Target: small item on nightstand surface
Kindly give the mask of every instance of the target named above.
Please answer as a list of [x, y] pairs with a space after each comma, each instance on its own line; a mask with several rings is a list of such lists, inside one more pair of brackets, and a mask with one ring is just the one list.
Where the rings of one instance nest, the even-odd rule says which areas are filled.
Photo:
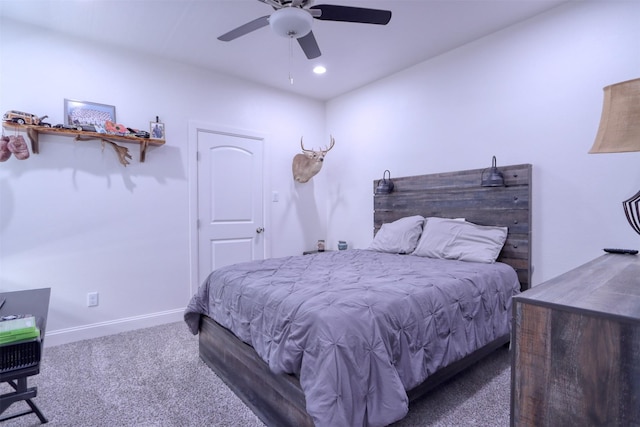
[[318, 240], [317, 247], [318, 252], [324, 252], [325, 248], [325, 241], [323, 240]]
[[341, 250], [346, 250], [348, 246], [346, 242], [347, 241], [339, 241], [338, 244], [338, 249]]
[[605, 248], [604, 251], [608, 253], [619, 254], [625, 254], [634, 255], [638, 254], [638, 250], [632, 249], [627, 249], [609, 248]]

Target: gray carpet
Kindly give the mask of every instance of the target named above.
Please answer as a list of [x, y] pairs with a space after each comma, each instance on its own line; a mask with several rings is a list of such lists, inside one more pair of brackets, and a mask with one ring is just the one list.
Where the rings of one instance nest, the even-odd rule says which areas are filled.
[[[48, 426], [244, 426], [264, 426], [260, 421], [198, 357], [197, 338], [189, 333], [184, 322], [171, 324], [58, 346], [45, 349], [40, 375], [29, 378], [29, 386], [38, 386], [38, 396], [33, 400], [49, 420]], [[501, 349], [412, 405], [409, 415], [393, 427], [426, 426], [509, 426], [510, 367], [508, 350]], [[34, 413], [2, 423], [3, 427], [41, 425]], [[28, 409], [24, 401], [11, 406], [2, 416]], [[6, 384], [0, 384], [0, 394], [13, 390]]]

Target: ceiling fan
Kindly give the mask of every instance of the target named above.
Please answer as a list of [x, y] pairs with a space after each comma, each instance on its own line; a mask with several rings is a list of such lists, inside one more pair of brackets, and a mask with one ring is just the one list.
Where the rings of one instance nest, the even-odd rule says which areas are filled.
[[296, 38], [298, 42], [308, 59], [314, 59], [321, 55], [319, 47], [311, 29], [313, 18], [321, 20], [385, 25], [391, 20], [391, 11], [384, 10], [324, 4], [312, 6], [314, 0], [257, 0], [273, 7], [275, 10], [272, 14], [263, 16], [238, 27], [218, 37], [222, 41], [230, 41], [269, 25], [276, 34], [291, 38]]

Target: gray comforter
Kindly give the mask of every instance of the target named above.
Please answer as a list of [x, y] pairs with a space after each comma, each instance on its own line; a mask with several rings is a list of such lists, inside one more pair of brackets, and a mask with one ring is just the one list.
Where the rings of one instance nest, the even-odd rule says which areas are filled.
[[406, 391], [416, 386], [438, 369], [469, 354], [479, 347], [509, 332], [511, 297], [519, 291], [519, 283], [515, 271], [504, 263], [484, 264], [380, 253], [366, 250], [351, 250], [311, 255], [270, 259], [233, 265], [214, 271], [191, 299], [184, 316], [192, 333], [197, 334], [200, 315], [207, 315], [251, 345], [275, 373], [296, 373], [306, 397], [307, 410], [317, 426], [383, 426], [403, 418], [409, 409]]

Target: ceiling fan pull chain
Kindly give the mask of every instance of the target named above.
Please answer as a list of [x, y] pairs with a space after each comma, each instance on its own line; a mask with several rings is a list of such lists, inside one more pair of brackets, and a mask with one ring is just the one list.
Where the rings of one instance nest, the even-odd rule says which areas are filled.
[[289, 37], [289, 81], [292, 86], [294, 83], [293, 77], [291, 71], [293, 52], [293, 37]]

